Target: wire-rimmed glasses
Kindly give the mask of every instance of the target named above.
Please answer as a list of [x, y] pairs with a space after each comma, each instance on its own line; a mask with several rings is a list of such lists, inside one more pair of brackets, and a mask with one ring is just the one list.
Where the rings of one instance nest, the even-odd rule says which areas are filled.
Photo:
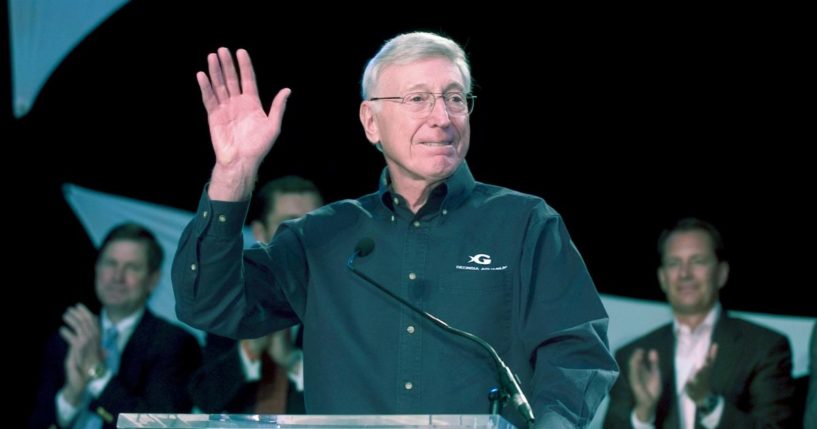
[[424, 117], [428, 115], [433, 111], [437, 98], [443, 98], [447, 112], [451, 115], [470, 115], [474, 108], [475, 100], [476, 96], [459, 92], [434, 93], [428, 92], [412, 92], [403, 96], [381, 97], [373, 97], [368, 99], [369, 101], [386, 100], [390, 100], [399, 102], [410, 112], [415, 116], [420, 117]]

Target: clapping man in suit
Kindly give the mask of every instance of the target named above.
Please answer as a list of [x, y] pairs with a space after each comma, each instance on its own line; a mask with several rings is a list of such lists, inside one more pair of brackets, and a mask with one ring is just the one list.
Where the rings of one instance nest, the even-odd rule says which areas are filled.
[[180, 328], [156, 317], [144, 305], [159, 279], [163, 253], [154, 235], [141, 225], [127, 223], [114, 227], [103, 241], [96, 263], [95, 292], [103, 307], [98, 316], [81, 303], [69, 308], [63, 315], [64, 325], [48, 344], [35, 411], [30, 423], [31, 428], [113, 429], [119, 412], [185, 413], [191, 410], [193, 404], [185, 390], [191, 375], [200, 363], [200, 349], [194, 337]]
[[794, 392], [791, 349], [786, 336], [741, 319], [730, 317], [719, 303], [719, 292], [727, 282], [729, 270], [720, 233], [710, 223], [688, 217], [661, 233], [658, 244], [660, 263], [658, 270], [659, 283], [672, 308], [674, 320], [624, 346], [615, 355], [623, 372], [611, 392], [611, 403], [605, 423], [605, 428], [708, 428], [791, 427], [793, 414], [791, 402]]

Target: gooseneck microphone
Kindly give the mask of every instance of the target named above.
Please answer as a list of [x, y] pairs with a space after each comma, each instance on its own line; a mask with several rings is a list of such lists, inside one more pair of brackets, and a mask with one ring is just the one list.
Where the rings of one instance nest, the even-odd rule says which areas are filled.
[[[420, 309], [386, 288], [365, 274], [355, 268], [354, 263], [357, 257], [364, 257], [370, 254], [374, 249], [374, 241], [369, 238], [363, 238], [356, 245], [353, 253], [347, 260], [347, 268], [358, 277], [364, 280], [409, 309], [430, 321], [443, 330], [468, 339], [477, 343], [488, 352], [496, 366], [499, 378], [502, 399], [509, 398], [526, 421], [532, 425], [534, 421], [534, 416], [530, 405], [519, 384], [518, 379], [500, 357], [496, 351], [488, 342], [473, 334], [450, 326], [444, 321], [429, 313]], [[498, 407], [492, 404], [492, 409], [495, 413]]]

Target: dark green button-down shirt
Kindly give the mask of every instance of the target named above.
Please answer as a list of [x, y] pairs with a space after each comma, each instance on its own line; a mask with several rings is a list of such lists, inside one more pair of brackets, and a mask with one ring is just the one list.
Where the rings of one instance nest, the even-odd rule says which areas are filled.
[[[559, 215], [540, 198], [475, 181], [464, 162], [453, 176], [436, 188], [418, 214], [411, 213], [403, 198], [390, 190], [385, 169], [378, 193], [330, 204], [294, 221], [285, 223], [269, 246], [243, 251], [241, 231], [248, 204], [211, 201], [204, 192], [195, 218], [183, 233], [172, 269], [178, 317], [193, 326], [232, 338], [254, 338], [301, 321], [304, 325], [305, 401], [310, 414], [483, 414], [489, 412], [488, 390], [497, 384], [496, 369], [485, 351], [474, 343], [440, 330], [350, 272], [345, 263], [361, 239], [369, 238], [376, 244], [371, 254], [356, 259], [356, 268], [418, 307], [456, 327], [482, 337], [494, 347], [519, 378], [540, 424], [586, 425], [617, 376], [617, 366], [607, 346], [607, 317], [590, 276]], [[503, 414], [520, 427], [519, 416], [509, 407]]]

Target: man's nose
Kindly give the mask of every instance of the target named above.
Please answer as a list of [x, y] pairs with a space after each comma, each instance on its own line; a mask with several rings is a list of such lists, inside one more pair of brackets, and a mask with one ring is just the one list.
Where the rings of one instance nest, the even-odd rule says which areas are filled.
[[447, 126], [450, 122], [450, 116], [443, 96], [435, 96], [434, 103], [428, 119], [435, 125], [440, 126]]
[[679, 271], [679, 275], [683, 278], [687, 278], [691, 277], [692, 273], [692, 264], [689, 262], [683, 262], [680, 264]]
[[114, 279], [118, 281], [124, 280], [126, 271], [126, 268], [123, 266], [119, 266], [114, 269]]

